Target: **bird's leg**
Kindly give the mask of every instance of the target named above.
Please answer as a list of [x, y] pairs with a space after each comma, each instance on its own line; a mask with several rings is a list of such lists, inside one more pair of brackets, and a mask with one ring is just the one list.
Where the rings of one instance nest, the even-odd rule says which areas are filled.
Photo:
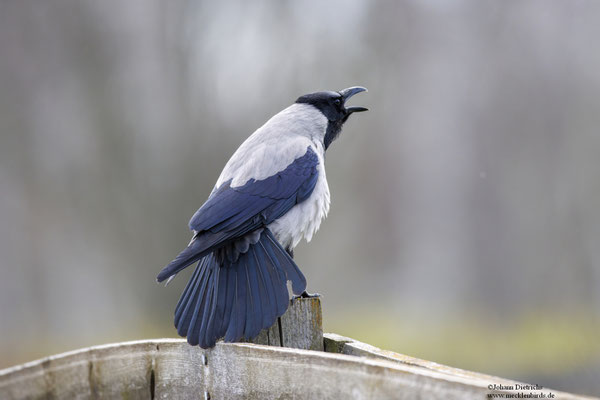
[[305, 290], [300, 296], [302, 298], [317, 298], [322, 296], [318, 293], [310, 293]]
[[[291, 300], [293, 301], [299, 298], [316, 298], [320, 297], [320, 293], [315, 293], [313, 294], [309, 293], [305, 290], [304, 292], [299, 295], [293, 295]], [[292, 259], [293, 259], [294, 255], [293, 248], [289, 248], [285, 250]]]

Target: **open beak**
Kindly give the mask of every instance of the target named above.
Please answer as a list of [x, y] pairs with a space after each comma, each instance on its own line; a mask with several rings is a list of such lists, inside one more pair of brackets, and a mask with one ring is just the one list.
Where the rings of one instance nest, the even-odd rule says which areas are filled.
[[[356, 87], [352, 87], [344, 89], [339, 92], [343, 99], [344, 103], [351, 97], [358, 93], [362, 92], [366, 92], [367, 90], [366, 88], [358, 86], [354, 86]], [[347, 107], [346, 112], [348, 115], [354, 112], [359, 112], [368, 111], [368, 109], [364, 107]]]

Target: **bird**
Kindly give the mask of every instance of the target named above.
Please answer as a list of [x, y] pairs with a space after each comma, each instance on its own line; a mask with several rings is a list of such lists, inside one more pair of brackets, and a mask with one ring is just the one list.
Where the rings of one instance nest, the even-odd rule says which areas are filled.
[[272, 117], [244, 141], [227, 162], [206, 202], [195, 212], [188, 224], [193, 236], [188, 246], [160, 271], [156, 279], [167, 284], [183, 269], [198, 262], [175, 308], [174, 324], [180, 336], [185, 337], [190, 345], [211, 348], [222, 337], [226, 343], [255, 338], [262, 329], [269, 328], [287, 310], [290, 300], [287, 284], [289, 280], [294, 297], [312, 297], [306, 290], [307, 280], [293, 259], [293, 250], [303, 237], [309, 242], [330, 210], [330, 194], [325, 171], [325, 152], [340, 134], [344, 124], [353, 113], [367, 111], [366, 107], [346, 106], [347, 100], [358, 93], [367, 91], [365, 87], [356, 86], [337, 91], [320, 91], [300, 96], [295, 102]]

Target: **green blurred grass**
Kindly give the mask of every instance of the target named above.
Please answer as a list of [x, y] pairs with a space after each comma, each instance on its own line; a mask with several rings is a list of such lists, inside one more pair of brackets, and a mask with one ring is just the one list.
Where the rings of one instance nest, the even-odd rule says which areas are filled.
[[522, 312], [507, 319], [485, 315], [465, 315], [434, 320], [423, 317], [400, 319], [366, 309], [356, 309], [352, 312], [328, 315], [324, 319], [326, 331], [340, 334], [388, 350], [456, 367], [508, 377], [533, 374], [557, 375], [597, 363], [600, 358], [600, 320], [582, 311], [571, 313], [555, 314], [551, 316], [532, 312]]

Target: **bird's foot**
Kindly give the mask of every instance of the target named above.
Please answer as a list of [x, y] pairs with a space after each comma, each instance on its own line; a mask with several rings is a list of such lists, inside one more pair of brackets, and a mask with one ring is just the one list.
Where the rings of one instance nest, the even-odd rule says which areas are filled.
[[296, 299], [303, 298], [318, 298], [322, 296], [318, 293], [309, 293], [306, 291], [305, 291], [301, 294], [292, 296], [292, 300], [291, 298], [292, 304]]

